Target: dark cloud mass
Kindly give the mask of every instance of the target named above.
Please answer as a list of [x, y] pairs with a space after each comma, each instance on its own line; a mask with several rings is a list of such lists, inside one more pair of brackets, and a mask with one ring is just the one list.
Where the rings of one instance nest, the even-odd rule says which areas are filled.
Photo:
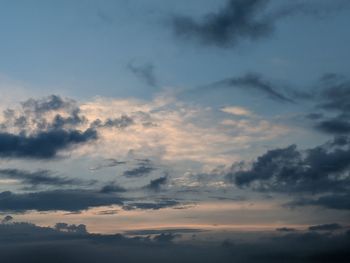
[[[349, 7], [349, 3], [345, 1], [333, 1], [329, 3], [297, 1], [280, 1], [258, 0], [227, 0], [225, 6], [216, 11], [208, 13], [198, 20], [188, 16], [180, 15], [175, 15], [171, 21], [171, 26], [174, 33], [177, 37], [188, 40], [193, 40], [199, 44], [224, 48], [234, 47], [241, 42], [247, 40], [254, 41], [270, 37], [274, 33], [277, 22], [286, 17], [301, 15], [309, 16], [317, 18], [321, 18]], [[272, 3], [279, 5], [272, 8]]]
[[336, 223], [329, 223], [331, 224], [314, 225], [309, 227], [309, 230], [312, 231], [330, 231], [339, 230], [343, 228], [340, 224]]
[[88, 233], [85, 225], [72, 225], [65, 223], [57, 223], [54, 228], [37, 226], [29, 223], [16, 222], [12, 223], [0, 224], [0, 247], [1, 263], [16, 263], [61, 262], [88, 263], [103, 262], [108, 263], [117, 262], [168, 262], [172, 263], [179, 262], [191, 263], [216, 262], [220, 263], [239, 262], [254, 263], [259, 262], [268, 263], [275, 262], [306, 263], [323, 262], [342, 263], [349, 262], [350, 254], [348, 248], [350, 240], [349, 232], [336, 235], [328, 235], [315, 232], [286, 234], [272, 237], [266, 237], [264, 241], [244, 242], [226, 240], [221, 246], [218, 242], [195, 243], [191, 244], [171, 241], [180, 236], [173, 232], [162, 232], [151, 237], [135, 237], [131, 238], [120, 234], [105, 235]]
[[304, 194], [327, 194], [318, 197], [302, 198], [291, 203], [293, 205], [317, 205], [335, 209], [350, 209], [349, 197], [347, 193], [350, 189], [350, 180], [349, 176], [350, 166], [350, 147], [349, 138], [345, 137], [339, 137], [323, 145], [303, 151], [297, 150], [295, 145], [284, 148], [271, 150], [259, 157], [252, 163], [251, 168], [244, 170], [233, 170], [226, 175], [228, 179], [240, 187], [249, 187], [255, 190], [269, 192], [276, 192], [293, 194], [297, 193]]
[[345, 77], [334, 74], [325, 74], [321, 79], [319, 84], [321, 88], [320, 95], [317, 102], [318, 108], [323, 110], [326, 114], [317, 119], [319, 121], [315, 123], [315, 128], [321, 131], [329, 134], [338, 135], [343, 135], [350, 134], [350, 81]]
[[84, 183], [83, 181], [76, 179], [72, 179], [65, 177], [53, 176], [51, 171], [45, 170], [40, 170], [33, 172], [28, 171], [24, 170], [14, 169], [0, 169], [0, 177], [5, 178], [20, 180], [22, 183], [31, 185], [32, 186], [46, 185], [55, 186], [79, 185]]
[[42, 131], [32, 135], [18, 134], [13, 134], [5, 132], [0, 132], [0, 157], [7, 158], [30, 158], [47, 159], [56, 157], [57, 153], [61, 150], [69, 149], [70, 147], [97, 139], [97, 132], [93, 129], [88, 129], [82, 132], [78, 130], [69, 130], [57, 129], [59, 130]]
[[102, 187], [100, 191], [102, 193], [113, 193], [122, 192], [126, 192], [126, 189], [120, 186], [114, 182], [110, 182], [110, 183]]
[[171, 207], [175, 208], [181, 205], [182, 205], [182, 203], [176, 200], [172, 200], [170, 199], [168, 200], [161, 200], [153, 202], [131, 202], [127, 204], [126, 203], [123, 207], [124, 210], [133, 210], [137, 209], [150, 210], [157, 210], [165, 208], [171, 208]]
[[221, 47], [228, 47], [236, 45], [240, 40], [247, 39], [253, 40], [269, 36], [272, 32], [274, 27], [273, 22], [267, 17], [263, 13], [268, 2], [267, 0], [228, 0], [226, 5], [217, 12], [207, 14], [201, 21], [197, 21], [190, 17], [177, 15], [172, 19], [172, 26], [175, 34], [179, 37], [187, 39], [193, 39], [200, 42], [201, 44], [218, 46]]
[[122, 205], [122, 198], [112, 194], [101, 193], [90, 190], [74, 189], [76, 190], [58, 190], [24, 193], [13, 193], [9, 191], [3, 192], [0, 193], [0, 211], [10, 211], [21, 212], [29, 210], [46, 211], [54, 211], [58, 210], [69, 211], [78, 211], [87, 209], [91, 207], [114, 205]]
[[158, 178], [150, 181], [150, 183], [144, 187], [147, 189], [155, 191], [159, 191], [160, 190], [162, 186], [166, 184], [168, 179], [167, 176], [163, 176], [163, 177]]

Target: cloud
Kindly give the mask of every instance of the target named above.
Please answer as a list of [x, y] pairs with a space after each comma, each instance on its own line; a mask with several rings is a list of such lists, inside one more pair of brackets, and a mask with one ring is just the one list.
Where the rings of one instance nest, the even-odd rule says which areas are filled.
[[225, 241], [221, 247], [217, 242], [198, 242], [171, 242], [178, 236], [176, 232], [161, 232], [153, 237], [136, 237], [130, 238], [120, 234], [109, 234], [111, 235], [89, 233], [84, 225], [72, 225], [65, 223], [58, 223], [55, 228], [37, 226], [29, 223], [17, 222], [19, 223], [0, 224], [0, 251], [2, 263], [62, 262], [89, 263], [98, 262], [111, 263], [117, 260], [121, 262], [168, 262], [172, 263], [179, 262], [245, 262], [249, 263], [264, 262], [281, 262], [285, 261], [309, 263], [314, 262], [347, 262], [350, 258], [348, 250], [350, 236], [347, 232], [336, 235], [326, 235], [315, 232], [301, 233], [293, 233], [285, 235], [275, 235], [269, 236], [262, 241], [254, 240], [249, 242], [231, 241]]
[[148, 235], [165, 234], [169, 233], [176, 234], [195, 233], [201, 232], [205, 231], [205, 230], [197, 228], [171, 228], [169, 229], [148, 229], [134, 230], [130, 230], [125, 232], [126, 235]]
[[330, 231], [339, 230], [343, 228], [340, 224], [336, 223], [329, 223], [331, 224], [326, 224], [316, 225], [310, 226], [308, 229], [311, 231]]
[[162, 186], [166, 184], [168, 180], [167, 176], [163, 176], [156, 179], [152, 180], [151, 180], [149, 184], [144, 187], [144, 188], [154, 191], [158, 191], [160, 190]]
[[59, 151], [71, 148], [73, 146], [89, 142], [97, 139], [97, 132], [92, 129], [88, 129], [82, 132], [78, 130], [67, 130], [59, 129], [57, 130], [43, 131], [33, 135], [17, 134], [13, 134], [5, 132], [0, 132], [0, 157], [7, 158], [28, 158], [47, 159], [56, 157]]
[[232, 106], [228, 107], [225, 107], [220, 110], [223, 111], [223, 112], [237, 116], [252, 116], [253, 114], [252, 112], [242, 107]]
[[226, 2], [226, 6], [221, 9], [217, 12], [209, 13], [199, 22], [190, 17], [177, 15], [172, 19], [172, 25], [175, 35], [181, 38], [195, 40], [202, 44], [206, 45], [222, 47], [229, 47], [237, 45], [241, 41], [245, 39], [254, 40], [270, 36], [273, 31], [274, 26], [272, 21], [263, 15], [268, 2], [265, 0], [231, 0]]
[[71, 211], [73, 212], [87, 209], [93, 207], [113, 205], [122, 205], [122, 198], [112, 194], [101, 193], [91, 190], [74, 189], [76, 190], [56, 190], [25, 193], [13, 193], [9, 191], [3, 192], [0, 193], [0, 209], [3, 211], [8, 211], [21, 212], [30, 210], [45, 211], [55, 211], [59, 210], [66, 211]]
[[13, 217], [9, 215], [5, 216], [1, 221], [1, 224], [3, 224], [11, 222], [13, 219]]
[[329, 195], [324, 195], [317, 198], [300, 198], [296, 200], [290, 202], [285, 205], [292, 207], [299, 206], [308, 206], [310, 205], [319, 206], [330, 209], [345, 210], [350, 210], [350, 195], [348, 194], [327, 194]]
[[[258, 74], [254, 73], [248, 73], [243, 76], [239, 77], [233, 77], [218, 81], [205, 87], [204, 89], [226, 88], [235, 88], [243, 90], [257, 91], [258, 92], [265, 95], [271, 99], [280, 102], [295, 103], [294, 99], [282, 93], [275, 84], [272, 83]], [[198, 92], [199, 91], [203, 90], [203, 88], [198, 88]]]
[[0, 169], [0, 177], [4, 178], [20, 180], [23, 184], [28, 184], [34, 187], [42, 185], [51, 186], [59, 186], [80, 185], [88, 183], [81, 180], [75, 179], [70, 179], [66, 177], [52, 176], [52, 172], [48, 170], [39, 170], [32, 172], [24, 170], [14, 169]]
[[178, 201], [169, 199], [170, 200], [161, 200], [153, 202], [131, 202], [127, 204], [126, 203], [123, 207], [124, 210], [133, 210], [137, 209], [148, 210], [158, 210], [160, 209], [173, 207], [174, 208], [183, 204], [179, 202]]
[[149, 86], [153, 87], [157, 87], [158, 85], [158, 81], [155, 75], [154, 70], [155, 68], [153, 64], [149, 63], [142, 65], [134, 65], [133, 63], [129, 63], [128, 68], [135, 76], [144, 82]]
[[281, 232], [293, 232], [297, 230], [295, 228], [283, 227], [281, 228], [276, 228], [276, 231]]
[[23, 110], [29, 112], [27, 111], [33, 112], [36, 114], [42, 114], [51, 111], [56, 111], [60, 109], [64, 109], [74, 107], [76, 103], [72, 100], [64, 99], [57, 95], [51, 95], [42, 99], [29, 99], [21, 103]]
[[103, 123], [100, 119], [95, 120], [91, 125], [91, 127], [96, 128], [96, 127], [113, 128], [118, 128], [120, 129], [125, 128], [133, 124], [134, 124], [134, 120], [130, 117], [126, 115], [122, 115], [121, 117], [112, 119], [110, 118], [106, 119]]
[[74, 224], [70, 225], [66, 223], [56, 223], [54, 229], [61, 232], [77, 233], [80, 234], [86, 234], [88, 233], [86, 227], [86, 225], [82, 224], [76, 225]]
[[346, 134], [350, 134], [350, 121], [342, 119], [343, 118], [331, 118], [333, 119], [325, 120], [324, 120], [318, 123], [315, 127], [321, 131], [331, 134], [340, 134], [338, 135]]
[[101, 188], [100, 193], [112, 193], [124, 192], [128, 191], [124, 188], [120, 186], [114, 182], [110, 182], [110, 183], [106, 185]]
[[89, 170], [94, 171], [99, 170], [105, 168], [114, 167], [128, 163], [124, 161], [119, 161], [115, 159], [111, 158], [108, 159], [105, 159], [102, 163], [96, 166], [89, 168]]
[[153, 172], [156, 168], [152, 166], [149, 162], [142, 162], [144, 163], [139, 163], [141, 164], [137, 167], [123, 172], [123, 176], [128, 177], [139, 177], [146, 176]]
[[274, 1], [264, 0], [227, 0], [225, 6], [221, 8], [217, 11], [208, 13], [198, 20], [188, 16], [180, 15], [173, 16], [171, 20], [171, 26], [175, 36], [182, 39], [194, 41], [199, 44], [207, 46], [213, 46], [221, 48], [227, 48], [234, 47], [244, 41], [255, 41], [268, 38], [274, 33], [277, 22], [286, 17], [300, 15], [311, 16], [317, 18], [322, 18], [350, 7], [346, 1], [332, 1], [332, 3], [308, 2], [307, 3], [298, 1], [277, 3], [280, 5], [274, 6], [268, 4]]
[[238, 187], [251, 186], [254, 190], [290, 193], [301, 192], [308, 193], [347, 192], [350, 187], [350, 178], [344, 175], [349, 172], [350, 164], [349, 153], [350, 155], [350, 145], [347, 140], [342, 141], [338, 140], [333, 140], [323, 145], [303, 151], [299, 151], [294, 144], [285, 148], [270, 150], [256, 159], [252, 164], [250, 168], [246, 170], [242, 169], [228, 173], [227, 178], [235, 183]]

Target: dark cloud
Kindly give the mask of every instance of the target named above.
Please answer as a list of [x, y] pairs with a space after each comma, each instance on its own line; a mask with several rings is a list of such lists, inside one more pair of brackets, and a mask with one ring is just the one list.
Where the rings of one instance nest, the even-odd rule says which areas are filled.
[[[36, 131], [41, 131], [55, 129], [60, 129], [65, 127], [69, 127], [71, 128], [88, 121], [85, 117], [80, 115], [80, 109], [76, 102], [73, 100], [54, 95], [49, 96], [41, 99], [30, 99], [21, 103], [21, 107], [19, 110], [7, 109], [3, 112], [4, 117], [4, 121], [0, 126], [2, 129], [15, 127], [24, 130], [35, 127]], [[52, 119], [48, 117], [48, 113], [52, 114], [56, 113]]]
[[168, 179], [167, 176], [165, 176], [158, 178], [150, 181], [150, 183], [143, 188], [148, 189], [154, 191], [158, 191], [160, 190], [162, 186], [166, 184]]
[[129, 238], [119, 234], [106, 235], [89, 233], [84, 225], [71, 225], [64, 223], [59, 223], [57, 228], [41, 227], [28, 223], [12, 223], [8, 224], [0, 224], [0, 254], [2, 263], [62, 262], [87, 263], [101, 262], [108, 263], [117, 262], [160, 262], [167, 262], [171, 263], [180, 262], [189, 263], [218, 262], [227, 263], [231, 262], [262, 263], [280, 262], [307, 263], [322, 262], [343, 263], [350, 261], [349, 245], [350, 239], [350, 234], [329, 235], [321, 234], [316, 232], [298, 233], [269, 237], [262, 241], [255, 240], [247, 243], [236, 241], [225, 241], [221, 247], [215, 242], [197, 243], [181, 242], [173, 243], [174, 238], [179, 236], [175, 233], [161, 233], [153, 237], [137, 237]]
[[8, 223], [12, 221], [13, 219], [13, 217], [9, 215], [5, 216], [1, 221], [1, 224]]
[[350, 81], [346, 78], [342, 76], [335, 74], [325, 74], [320, 80], [318, 85], [320, 86], [320, 93], [317, 97], [317, 108], [323, 110], [325, 114], [319, 118], [314, 120], [318, 121], [314, 125], [317, 130], [322, 132], [335, 135], [350, 134]]
[[123, 175], [126, 177], [139, 177], [148, 175], [153, 172], [156, 168], [152, 166], [153, 165], [149, 162], [141, 162], [138, 167], [125, 171], [124, 171]]
[[120, 211], [116, 209], [111, 209], [109, 210], [105, 210], [97, 212], [98, 215], [114, 215], [118, 213]]
[[72, 179], [65, 177], [53, 176], [51, 171], [47, 170], [40, 170], [33, 172], [28, 171], [24, 170], [14, 169], [0, 169], [0, 177], [19, 180], [24, 184], [28, 184], [32, 186], [46, 185], [47, 186], [60, 186], [79, 185], [86, 184], [81, 180], [76, 179]]
[[325, 116], [321, 113], [311, 113], [309, 115], [308, 113], [305, 117], [308, 119], [313, 120], [318, 120], [323, 118]]
[[60, 109], [69, 108], [76, 103], [72, 100], [69, 100], [61, 98], [60, 96], [55, 95], [51, 95], [42, 99], [28, 99], [28, 100], [21, 103], [22, 107], [25, 111], [30, 111], [39, 114], [46, 113], [44, 112], [56, 111]]
[[158, 235], [156, 235], [153, 239], [154, 241], [164, 243], [172, 242], [175, 238], [179, 236], [179, 234], [167, 233], [162, 233]]
[[281, 232], [293, 232], [297, 230], [294, 228], [284, 227], [280, 227], [282, 228], [276, 228], [276, 231]]
[[234, 46], [240, 41], [245, 39], [254, 40], [270, 36], [273, 30], [273, 21], [265, 16], [263, 14], [268, 2], [267, 0], [228, 0], [225, 7], [224, 7], [217, 12], [209, 13], [199, 22], [190, 17], [177, 15], [172, 19], [172, 26], [176, 36], [186, 39], [195, 40], [204, 45], [211, 45], [221, 47], [229, 47]]
[[190, 228], [172, 228], [170, 229], [148, 229], [134, 230], [126, 231], [125, 234], [128, 235], [155, 235], [171, 233], [172, 234], [177, 234], [196, 233], [206, 231], [202, 229]]
[[9, 191], [0, 193], [0, 211], [9, 211], [20, 212], [29, 210], [46, 211], [53, 211], [60, 210], [73, 212], [87, 209], [93, 207], [112, 205], [122, 205], [122, 199], [116, 195], [101, 193], [90, 190], [74, 189], [76, 190], [58, 190], [24, 193], [13, 193]]
[[336, 223], [329, 223], [331, 224], [326, 224], [316, 225], [310, 226], [308, 229], [311, 231], [330, 231], [339, 230], [343, 228], [340, 224]]
[[128, 68], [136, 77], [143, 81], [149, 86], [153, 87], [157, 87], [158, 85], [158, 81], [155, 75], [154, 70], [155, 68], [153, 64], [149, 63], [141, 65], [136, 65], [132, 63], [129, 63]]
[[316, 198], [300, 198], [291, 202], [287, 203], [287, 206], [293, 207], [300, 206], [304, 206], [311, 205], [320, 206], [325, 208], [341, 210], [350, 210], [350, 195], [348, 194], [331, 194], [327, 195], [324, 195], [320, 197]]
[[226, 88], [232, 88], [239, 89], [247, 91], [254, 91], [259, 92], [263, 94], [276, 101], [280, 102], [295, 103], [294, 99], [289, 96], [283, 94], [278, 87], [278, 86], [269, 81], [258, 74], [253, 73], [249, 73], [241, 77], [228, 78], [214, 83], [210, 85], [203, 88], [198, 88], [198, 91], [203, 91], [203, 89]]
[[74, 224], [70, 225], [66, 223], [56, 223], [54, 229], [55, 227], [55, 230], [63, 232], [75, 233], [82, 234], [86, 234], [88, 233], [85, 225], [83, 224], [76, 225]]
[[337, 139], [320, 146], [303, 151], [298, 151], [295, 145], [284, 148], [271, 150], [256, 159], [252, 164], [251, 168], [247, 170], [232, 171], [227, 175], [228, 179], [234, 182], [237, 186], [242, 187], [249, 186], [256, 190], [263, 191], [271, 191], [288, 193], [303, 192], [309, 193], [346, 192], [350, 190], [350, 180], [348, 176], [343, 175], [349, 172], [350, 164], [350, 145], [347, 140], [343, 141], [344, 145], [339, 145], [341, 140]]
[[324, 120], [320, 122], [316, 125], [316, 128], [326, 133], [333, 134], [340, 134], [338, 135], [345, 134], [350, 134], [350, 121], [340, 118], [336, 117], [328, 120]]
[[272, 8], [268, 4], [273, 2], [268, 0], [227, 0], [225, 6], [217, 11], [208, 13], [199, 20], [193, 18], [188, 16], [176, 15], [171, 19], [171, 26], [176, 36], [182, 39], [191, 40], [203, 45], [224, 48], [234, 47], [241, 42], [247, 40], [254, 41], [270, 37], [274, 32], [276, 23], [283, 18], [298, 15], [303, 15], [321, 18], [331, 14], [342, 10], [350, 5], [344, 1], [333, 1], [329, 3], [292, 1], [294, 2], [284, 2], [280, 1], [282, 4]]
[[111, 193], [126, 192], [126, 189], [120, 186], [114, 182], [110, 182], [110, 183], [102, 187], [100, 191], [102, 193]]
[[[233, 165], [231, 171], [226, 174], [227, 179], [241, 188], [248, 187], [254, 190], [264, 192], [274, 192], [290, 194], [299, 198], [288, 203], [288, 206], [300, 206], [311, 205], [320, 206], [333, 209], [340, 209], [345, 210], [350, 209], [350, 199], [348, 193], [350, 189], [350, 138], [344, 136], [334, 138], [334, 139], [320, 146], [301, 151], [297, 149], [295, 145], [284, 148], [270, 150], [256, 159], [248, 169], [241, 165], [237, 166]], [[317, 193], [317, 197], [313, 196]]]
[[153, 202], [131, 202], [127, 204], [126, 203], [123, 207], [124, 210], [133, 210], [137, 209], [148, 210], [157, 210], [165, 208], [174, 208], [183, 204], [178, 201], [169, 199], [171, 200], [161, 200]]
[[11, 158], [30, 158], [47, 159], [56, 157], [57, 153], [61, 150], [69, 149], [70, 147], [88, 142], [97, 139], [97, 132], [93, 129], [88, 129], [82, 132], [78, 130], [71, 130], [57, 129], [59, 130], [42, 131], [32, 135], [18, 134], [13, 134], [5, 132], [0, 132], [0, 157]]
[[64, 117], [59, 114], [56, 114], [51, 124], [48, 125], [50, 129], [59, 129], [64, 127], [68, 125], [71, 126], [76, 126], [80, 124], [85, 123], [87, 120], [85, 116], [80, 116], [80, 109], [77, 108], [72, 111], [68, 117]]
[[125, 161], [121, 161], [111, 158], [110, 159], [106, 159], [100, 164], [94, 167], [89, 168], [89, 170], [95, 171], [98, 170], [105, 168], [114, 167], [124, 164], [126, 164], [126, 162]]
[[126, 115], [122, 115], [121, 117], [112, 119], [109, 118], [103, 122], [99, 119], [95, 120], [91, 125], [92, 128], [102, 127], [107, 128], [117, 128], [122, 129], [134, 124], [134, 119]]

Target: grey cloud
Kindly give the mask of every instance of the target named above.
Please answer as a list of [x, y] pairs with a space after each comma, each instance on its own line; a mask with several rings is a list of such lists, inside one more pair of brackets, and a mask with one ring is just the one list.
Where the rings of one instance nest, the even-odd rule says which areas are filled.
[[150, 229], [134, 230], [126, 231], [125, 234], [128, 235], [147, 235], [166, 234], [168, 233], [177, 234], [196, 233], [206, 231], [202, 229], [192, 228], [172, 228], [170, 229]]
[[144, 187], [144, 188], [154, 191], [158, 191], [160, 190], [162, 186], [166, 184], [168, 179], [167, 176], [162, 176], [164, 177], [160, 177], [156, 179], [150, 181], [150, 183]]
[[149, 86], [153, 87], [157, 87], [158, 85], [158, 81], [156, 77], [154, 72], [154, 68], [155, 68], [153, 64], [149, 63], [142, 65], [136, 65], [132, 63], [129, 63], [128, 68], [136, 77], [143, 81]]
[[122, 205], [122, 199], [116, 195], [100, 193], [95, 191], [89, 190], [76, 189], [74, 190], [58, 190], [24, 193], [13, 193], [9, 191], [3, 192], [0, 193], [0, 210], [5, 211], [10, 211], [21, 212], [30, 210], [45, 211], [54, 211], [58, 210], [69, 211], [78, 211], [87, 209], [93, 207], [112, 205]]
[[302, 206], [306, 206], [310, 205], [319, 206], [330, 209], [345, 210], [350, 210], [350, 195], [348, 194], [327, 194], [329, 195], [324, 195], [317, 198], [300, 198], [296, 200], [290, 202], [286, 204], [287, 206], [291, 207]]
[[126, 203], [123, 207], [124, 210], [133, 210], [137, 209], [148, 210], [157, 210], [165, 208], [174, 207], [172, 208], [179, 206], [183, 204], [178, 201], [174, 200], [169, 199], [171, 200], [161, 200], [154, 202], [131, 202], [127, 204]]
[[40, 227], [29, 223], [11, 223], [5, 225], [0, 223], [0, 251], [2, 263], [33, 263], [42, 262], [93, 263], [98, 262], [111, 263], [116, 261], [121, 262], [168, 262], [172, 263], [179, 262], [202, 262], [214, 262], [227, 263], [231, 262], [262, 263], [280, 262], [309, 263], [316, 262], [321, 263], [326, 262], [341, 263], [350, 261], [350, 254], [348, 248], [350, 241], [350, 233], [335, 235], [324, 235], [316, 232], [296, 233], [266, 238], [263, 242], [257, 240], [245, 243], [227, 241], [221, 246], [211, 241], [205, 244], [189, 243], [174, 243], [170, 242], [178, 235], [174, 233], [161, 233], [152, 239], [148, 237], [144, 238], [138, 237], [128, 238], [120, 234], [105, 235], [88, 233], [84, 231], [69, 231], [69, 229], [86, 229], [84, 225], [69, 225], [61, 222], [59, 228]]
[[317, 98], [317, 104], [318, 109], [322, 109], [327, 114], [318, 118], [315, 124], [315, 128], [320, 131], [326, 133], [336, 135], [346, 134], [350, 134], [350, 81], [346, 78], [342, 76], [335, 74], [326, 74], [320, 79], [319, 84], [321, 90], [319, 95]]
[[13, 221], [14, 218], [12, 216], [8, 215], [6, 216], [1, 220], [1, 224], [8, 223], [12, 221]]
[[239, 77], [234, 77], [225, 79], [214, 83], [207, 86], [203, 87], [197, 89], [198, 92], [205, 90], [203, 89], [232, 88], [239, 89], [247, 91], [255, 91], [265, 95], [271, 99], [280, 102], [295, 103], [294, 99], [290, 96], [285, 95], [277, 85], [264, 78], [258, 74], [254, 73], [248, 73], [243, 76]]
[[332, 134], [350, 134], [350, 121], [339, 118], [336, 117], [328, 120], [324, 120], [318, 123], [315, 127], [320, 130], [327, 133]]
[[307, 2], [308, 3], [297, 1], [289, 2], [275, 1], [274, 3], [282, 4], [274, 8], [269, 8], [272, 1], [266, 0], [227, 0], [225, 6], [215, 12], [211, 12], [202, 17], [201, 20], [196, 20], [192, 17], [180, 15], [175, 15], [171, 20], [171, 26], [175, 35], [179, 38], [187, 40], [192, 40], [200, 44], [208, 46], [214, 46], [222, 48], [227, 48], [234, 47], [242, 41], [254, 41], [270, 37], [274, 33], [275, 29], [276, 23], [283, 18], [298, 15], [303, 15], [321, 18], [331, 14], [342, 10], [350, 5], [344, 1], [332, 1], [331, 3]]
[[240, 187], [249, 186], [256, 190], [263, 191], [272, 191], [290, 193], [298, 192], [315, 193], [340, 192], [347, 192], [350, 187], [350, 179], [342, 174], [349, 171], [350, 163], [350, 146], [346, 140], [340, 145], [341, 141], [335, 140], [320, 146], [309, 149], [304, 152], [297, 150], [295, 145], [284, 148], [271, 150], [259, 157], [253, 163], [251, 168], [247, 170], [231, 171], [226, 177]]
[[0, 177], [19, 180], [23, 183], [28, 184], [34, 186], [44, 185], [53, 186], [57, 186], [78, 185], [82, 185], [88, 183], [77, 179], [72, 179], [65, 177], [53, 176], [51, 171], [47, 170], [38, 170], [33, 172], [24, 170], [14, 169], [0, 169]]
[[316, 225], [310, 226], [308, 229], [311, 231], [330, 231], [339, 230], [343, 228], [340, 224], [336, 223], [329, 223], [331, 224], [326, 224]]
[[264, 16], [263, 13], [267, 5], [268, 1], [264, 0], [231, 0], [226, 2], [226, 6], [222, 8], [217, 12], [209, 13], [199, 22], [190, 17], [177, 15], [172, 19], [172, 26], [176, 36], [186, 39], [195, 40], [204, 45], [211, 45], [221, 47], [229, 47], [234, 46], [240, 41], [245, 39], [254, 40], [269, 36], [273, 31], [274, 26], [271, 20]]
[[276, 231], [281, 232], [293, 232], [297, 230], [294, 228], [284, 227], [280, 227], [282, 228], [276, 228]]
[[148, 175], [153, 172], [156, 168], [152, 166], [151, 162], [150, 161], [144, 162], [146, 161], [143, 161], [136, 167], [132, 169], [125, 171], [124, 171], [123, 175], [126, 177], [140, 177]]
[[95, 171], [98, 170], [105, 168], [114, 167], [124, 164], [126, 164], [126, 162], [124, 161], [119, 161], [115, 159], [111, 158], [110, 159], [106, 159], [98, 165], [94, 167], [89, 168], [89, 170]]
[[88, 129], [82, 132], [78, 130], [71, 130], [57, 129], [59, 130], [42, 131], [33, 135], [17, 134], [13, 134], [5, 132], [0, 133], [0, 157], [11, 158], [28, 158], [47, 159], [56, 157], [58, 152], [65, 149], [97, 139], [97, 132], [93, 129]]
[[111, 193], [126, 192], [126, 189], [120, 186], [114, 182], [110, 182], [110, 183], [102, 187], [100, 191], [102, 193]]
[[51, 111], [57, 111], [57, 110], [71, 107], [76, 104], [73, 100], [69, 100], [63, 99], [59, 96], [55, 95], [51, 95], [49, 96], [39, 100], [35, 99], [29, 99], [21, 103], [22, 106], [25, 111], [30, 111], [35, 113], [40, 114]]
[[121, 128], [119, 129], [125, 128], [133, 124], [134, 124], [134, 119], [126, 115], [122, 115], [121, 117], [112, 119], [109, 118], [104, 121], [104, 122], [99, 119], [95, 120], [91, 125], [92, 128], [102, 127], [107, 128]]
[[82, 234], [86, 234], [88, 233], [85, 225], [83, 224], [76, 225], [74, 224], [70, 225], [66, 223], [56, 223], [54, 229], [58, 231], [64, 232], [75, 233]]

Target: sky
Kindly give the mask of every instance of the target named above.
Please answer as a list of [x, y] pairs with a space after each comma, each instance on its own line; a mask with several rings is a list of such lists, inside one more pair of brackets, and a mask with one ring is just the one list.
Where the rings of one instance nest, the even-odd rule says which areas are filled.
[[[344, 248], [350, 241], [350, 53], [350, 3], [346, 0], [187, 0], [169, 1], [159, 0], [13, 1], [2, 0], [0, 11], [0, 158], [0, 234], [0, 255], [10, 262], [23, 262], [22, 256], [35, 262], [53, 260], [53, 247], [58, 247], [58, 259], [67, 262], [111, 262], [120, 255], [121, 262], [164, 262], [177, 253], [181, 262], [249, 262], [281, 262], [281, 257], [289, 262], [321, 262], [320, 258], [334, 262], [346, 262], [350, 255]], [[88, 250], [92, 253], [78, 258], [77, 254]], [[160, 258], [150, 256], [151, 251]], [[72, 250], [64, 249], [72, 244]]]

